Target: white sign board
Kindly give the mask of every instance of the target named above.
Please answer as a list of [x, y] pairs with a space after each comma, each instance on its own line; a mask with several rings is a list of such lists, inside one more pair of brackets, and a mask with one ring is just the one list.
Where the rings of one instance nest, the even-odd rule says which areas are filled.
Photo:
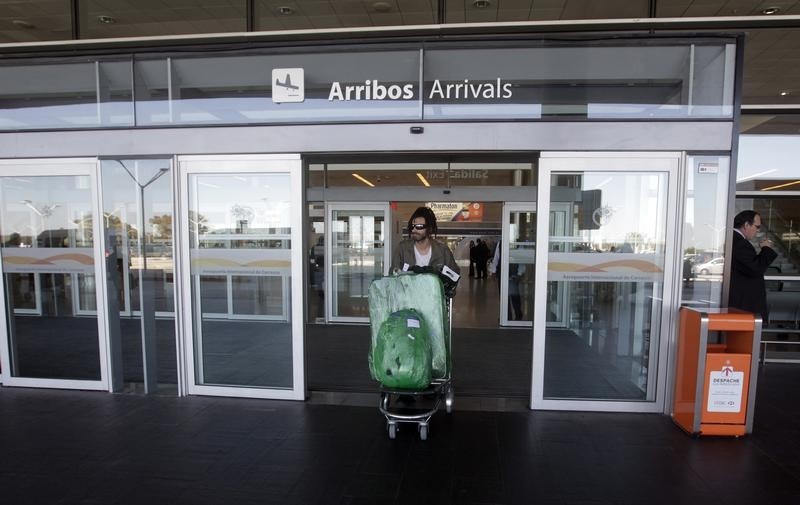
[[738, 372], [734, 371], [732, 366], [726, 365], [719, 371], [711, 371], [710, 373], [707, 412], [718, 412], [737, 413], [741, 412], [744, 377], [744, 372], [740, 371]]

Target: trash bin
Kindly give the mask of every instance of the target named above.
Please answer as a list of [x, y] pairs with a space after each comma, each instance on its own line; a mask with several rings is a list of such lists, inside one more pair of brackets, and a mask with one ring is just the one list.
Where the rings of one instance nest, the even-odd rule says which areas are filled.
[[[737, 436], [752, 433], [760, 337], [762, 322], [760, 316], [734, 309], [706, 309], [700, 310], [684, 307], [680, 309], [675, 388], [673, 398], [672, 419], [681, 429], [694, 436], [710, 435]], [[709, 343], [709, 332], [720, 332], [720, 342]]]

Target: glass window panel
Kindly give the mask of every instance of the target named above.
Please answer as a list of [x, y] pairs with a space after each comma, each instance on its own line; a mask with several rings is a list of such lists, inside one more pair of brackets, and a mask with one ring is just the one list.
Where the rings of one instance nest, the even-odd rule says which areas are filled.
[[400, 186], [423, 187], [448, 187], [448, 163], [349, 163], [347, 164], [327, 164], [327, 182], [329, 187], [396, 187]]
[[663, 297], [666, 239], [666, 195], [668, 175], [663, 173], [593, 171], [567, 174], [553, 174], [550, 201], [573, 208], [572, 225], [565, 235], [557, 235], [558, 230], [550, 229], [548, 283], [558, 282], [569, 310], [569, 319], [564, 326], [548, 326], [546, 332], [546, 351], [543, 389], [545, 398], [653, 401], [655, 393], [654, 385], [660, 324], [661, 302]]
[[[103, 196], [103, 219], [106, 237], [106, 258], [109, 277], [107, 290], [109, 294], [108, 313], [112, 357], [117, 356], [116, 366], [122, 366], [122, 384], [113, 384], [115, 390], [137, 390], [144, 379], [143, 355], [148, 355], [148, 366], [156, 366], [156, 372], [149, 377], [156, 382], [147, 384], [148, 393], [177, 393], [177, 369], [174, 322], [174, 293], [173, 226], [171, 164], [169, 159], [106, 159], [101, 161]], [[148, 344], [145, 354], [142, 349], [142, 340]], [[144, 326], [146, 339], [141, 338]], [[142, 315], [142, 296], [145, 301]]]
[[[232, 55], [208, 57], [172, 58], [168, 66], [171, 72], [172, 94], [167, 86], [165, 61], [137, 62], [137, 101], [140, 93], [149, 104], [136, 119], [142, 125], [171, 124], [219, 124], [398, 119], [419, 119], [419, 96], [415, 90], [403, 91], [403, 87], [417, 82], [419, 73], [419, 51], [408, 50], [375, 52], [354, 51], [343, 53], [269, 55]], [[302, 68], [304, 72], [304, 101], [291, 103], [274, 103], [271, 95], [273, 88], [272, 69]], [[397, 99], [365, 100], [366, 89], [379, 94], [400, 91]], [[332, 94], [336, 82], [341, 95]], [[167, 106], [171, 95], [172, 107]]]
[[365, 210], [334, 210], [331, 217], [332, 253], [331, 263], [332, 267], [331, 275], [333, 304], [331, 317], [349, 317], [368, 318], [368, 289], [372, 281], [384, 275], [385, 211]]
[[686, 183], [687, 187], [684, 216], [682, 263], [682, 304], [698, 308], [712, 308], [721, 306], [722, 283], [724, 268], [724, 250], [726, 233], [730, 225], [727, 217], [729, 169], [729, 161], [728, 157], [702, 156], [690, 156], [687, 160]]
[[227, 315], [229, 311], [228, 302], [228, 294], [229, 288], [226, 276], [208, 276], [202, 275], [199, 279], [201, 302], [201, 309], [204, 314], [222, 314]]
[[266, 315], [281, 316], [284, 311], [283, 302], [285, 298], [283, 286], [283, 279], [279, 276], [232, 276], [232, 307], [233, 313], [243, 315]]
[[69, 63], [58, 63], [44, 62], [0, 67], [3, 77], [0, 81], [0, 129], [75, 128], [106, 126], [128, 126], [133, 124], [132, 90], [130, 61], [80, 61]]
[[741, 211], [752, 209], [761, 214], [762, 226], [753, 242], [754, 246], [758, 247], [758, 243], [766, 237], [773, 242], [773, 249], [778, 253], [778, 257], [771, 263], [765, 275], [770, 276], [793, 276], [800, 275], [800, 211], [800, 194], [781, 196], [772, 196], [767, 192], [762, 196], [737, 195], [735, 203], [735, 214]]
[[509, 263], [508, 271], [500, 274], [506, 275], [508, 288], [508, 305], [507, 316], [509, 321], [523, 321], [530, 322], [533, 318], [533, 306], [535, 262], [536, 212], [510, 212]]
[[0, 177], [0, 221], [2, 225], [2, 258], [7, 294], [8, 333], [12, 376], [55, 379], [100, 380], [100, 359], [98, 329], [95, 307], [93, 208], [92, 186], [89, 176], [28, 176], [24, 177]]
[[78, 0], [78, 11], [80, 15], [80, 38], [112, 38], [205, 33], [246, 32], [246, 0], [182, 0], [178, 2], [130, 2], [123, 0], [106, 0], [99, 2], [88, 0]]
[[308, 204], [308, 219], [310, 225], [308, 229], [308, 241], [310, 245], [308, 261], [309, 267], [308, 284], [309, 282], [307, 298], [308, 302], [307, 316], [308, 322], [324, 321], [325, 313], [325, 246], [324, 242], [325, 232], [324, 203], [319, 202]]
[[739, 146], [736, 187], [736, 191], [792, 191], [800, 189], [800, 184], [795, 183], [800, 179], [800, 171], [796, 162], [800, 157], [800, 135], [739, 135]]
[[307, 173], [306, 184], [308, 188], [319, 188], [324, 187], [325, 168], [325, 164], [312, 163], [308, 165], [308, 169]]
[[534, 163], [504, 163], [449, 163], [449, 179], [451, 187], [466, 186], [534, 186]]
[[426, 119], [484, 117], [536, 119], [553, 116], [596, 118], [679, 117], [699, 116], [708, 117], [730, 117], [732, 113], [732, 97], [722, 93], [732, 78], [732, 69], [726, 67], [725, 46], [718, 43], [699, 44], [695, 45], [694, 80], [690, 79], [692, 64], [692, 52], [690, 46], [607, 46], [471, 49], [430, 49], [425, 52], [424, 114]]
[[134, 63], [135, 102], [137, 125], [162, 124], [171, 122], [171, 113], [169, 99], [169, 70], [170, 60], [165, 59], [142, 60], [138, 58]]
[[234, 168], [231, 173], [189, 174], [189, 228], [194, 324], [196, 380], [198, 384], [278, 388], [292, 388], [292, 340], [289, 281], [291, 272], [290, 175], [283, 173], [236, 173]]

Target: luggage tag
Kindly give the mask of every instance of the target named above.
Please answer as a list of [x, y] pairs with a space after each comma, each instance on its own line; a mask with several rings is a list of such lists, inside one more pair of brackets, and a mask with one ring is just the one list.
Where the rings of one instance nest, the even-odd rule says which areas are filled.
[[457, 273], [446, 265], [444, 265], [442, 269], [442, 274], [446, 276], [452, 280], [452, 281], [457, 282], [460, 278], [460, 274]]
[[402, 269], [403, 272], [407, 272], [409, 270], [410, 266], [408, 263], [404, 263]]

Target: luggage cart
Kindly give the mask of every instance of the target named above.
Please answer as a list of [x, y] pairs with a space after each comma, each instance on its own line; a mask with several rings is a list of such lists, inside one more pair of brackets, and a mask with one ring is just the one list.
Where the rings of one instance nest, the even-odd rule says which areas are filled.
[[[447, 298], [447, 306], [448, 329], [446, 338], [447, 360], [447, 370], [444, 377], [433, 379], [431, 383], [426, 389], [417, 391], [413, 390], [388, 388], [381, 386], [380, 395], [379, 409], [386, 419], [388, 435], [390, 439], [395, 439], [400, 423], [416, 424], [420, 439], [428, 440], [430, 420], [443, 404], [448, 415], [452, 412], [454, 400], [454, 391], [451, 380], [452, 374], [452, 298]], [[414, 399], [415, 406], [398, 406], [403, 397], [410, 397]], [[424, 402], [433, 399], [433, 404], [420, 408], [416, 406], [421, 398]]]

